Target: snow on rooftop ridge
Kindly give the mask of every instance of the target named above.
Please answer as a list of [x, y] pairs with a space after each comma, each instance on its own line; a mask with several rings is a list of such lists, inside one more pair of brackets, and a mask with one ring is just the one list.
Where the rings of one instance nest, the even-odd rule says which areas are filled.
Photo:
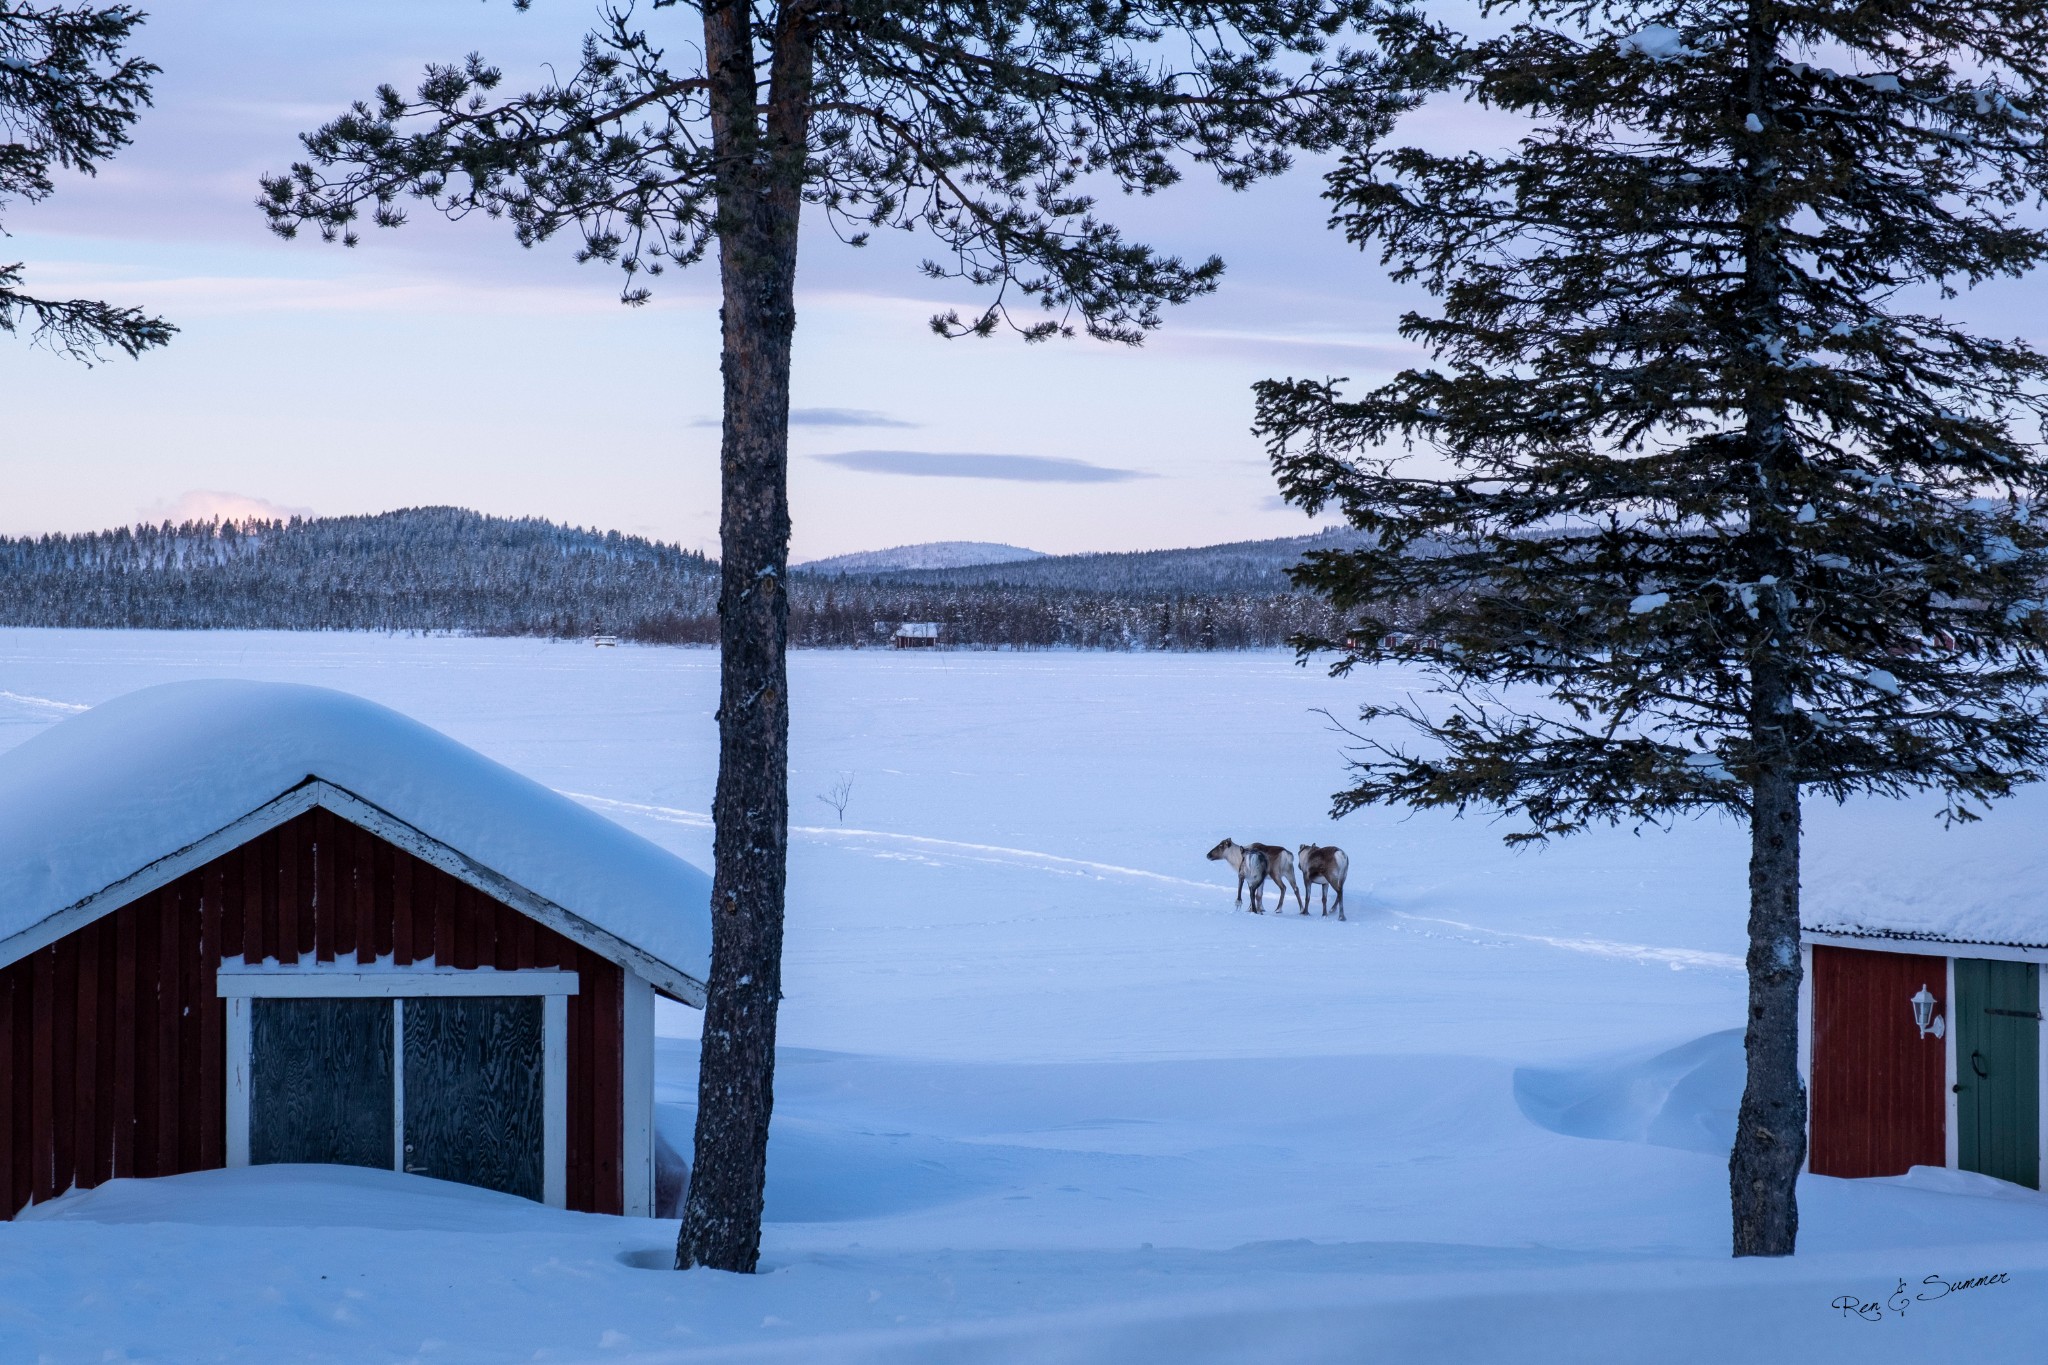
[[708, 974], [710, 881], [702, 871], [584, 806], [389, 708], [337, 690], [294, 684], [209, 679], [149, 687], [63, 720], [0, 756], [0, 941], [14, 936], [148, 866], [200, 841], [314, 777], [339, 787], [701, 983]]
[[1936, 817], [1939, 802], [1927, 797], [1896, 801], [1858, 800], [1840, 808], [1814, 801], [1810, 807], [1801, 882], [1802, 924], [1808, 931], [1872, 938], [2048, 949], [2048, 819], [2048, 790], [2035, 786], [1995, 804], [1982, 821], [1943, 828]]

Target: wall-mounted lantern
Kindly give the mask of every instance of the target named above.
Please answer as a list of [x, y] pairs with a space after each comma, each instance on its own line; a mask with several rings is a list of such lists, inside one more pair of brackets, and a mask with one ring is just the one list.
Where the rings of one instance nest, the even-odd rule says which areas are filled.
[[1945, 1019], [1933, 1013], [1937, 1000], [1924, 983], [1919, 991], [1910, 998], [1913, 1016], [1921, 1038], [1931, 1034], [1938, 1039], [1945, 1037]]

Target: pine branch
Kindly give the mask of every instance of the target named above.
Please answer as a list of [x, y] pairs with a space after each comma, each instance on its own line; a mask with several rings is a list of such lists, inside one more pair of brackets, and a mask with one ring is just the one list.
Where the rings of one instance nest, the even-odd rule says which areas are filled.
[[[129, 143], [129, 129], [150, 101], [150, 82], [160, 68], [121, 51], [144, 15], [126, 6], [59, 5], [42, 7], [0, 0], [0, 133], [0, 208], [14, 195], [34, 204], [53, 192], [52, 167], [95, 174], [99, 164]], [[49, 300], [21, 292], [21, 264], [0, 266], [0, 333], [26, 333], [32, 342], [89, 364], [109, 347], [133, 356], [166, 343], [176, 328], [139, 310], [92, 300]]]
[[0, 332], [12, 334], [25, 330], [31, 342], [89, 364], [98, 358], [103, 348], [115, 348], [133, 358], [152, 347], [165, 345], [178, 329], [159, 318], [147, 316], [141, 310], [92, 300], [48, 300], [25, 294], [15, 287], [21, 282], [20, 265], [0, 266]]

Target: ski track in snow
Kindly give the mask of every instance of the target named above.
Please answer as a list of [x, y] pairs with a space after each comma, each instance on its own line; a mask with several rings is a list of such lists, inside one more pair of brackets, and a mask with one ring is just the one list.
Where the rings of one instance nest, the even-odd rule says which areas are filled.
[[1396, 918], [1418, 922], [1437, 924], [1495, 937], [1538, 943], [1564, 950], [1600, 956], [1666, 964], [1675, 969], [1700, 968], [1741, 971], [1744, 965], [1742, 959], [1734, 955], [1701, 950], [1667, 948], [1586, 937], [1568, 938], [1500, 930], [1449, 919], [1391, 911]]
[[[1037, 851], [904, 834], [852, 828], [791, 825], [790, 833], [814, 838], [841, 839], [854, 844], [863, 840], [878, 840], [947, 850], [963, 854], [982, 855], [976, 860], [1037, 867], [1049, 871], [1073, 869], [1077, 872], [1147, 880], [1214, 893], [1228, 889], [1210, 883], [1117, 865], [1065, 857]], [[707, 813], [616, 800], [582, 793], [562, 793], [597, 808], [627, 811], [694, 828], [711, 828], [712, 820]]]
[[[1230, 891], [1228, 887], [1141, 869], [1030, 850], [890, 832], [839, 827], [791, 825], [790, 834], [855, 844], [867, 841], [902, 844], [965, 855], [976, 861], [1022, 866], [1061, 874], [1127, 878], [1167, 884], [1219, 895]], [[1741, 971], [1743, 960], [1735, 955], [1699, 950], [1668, 948], [1587, 937], [1562, 937], [1501, 930], [1445, 918], [1389, 910], [1392, 917], [1416, 923], [1436, 924], [1499, 940], [1533, 943], [1573, 953], [1667, 965], [1675, 970], [1694, 968]], [[713, 821], [708, 813], [566, 791], [562, 793], [594, 808], [634, 813], [652, 819], [698, 829], [710, 829]], [[914, 854], [874, 850], [870, 856], [894, 860], [912, 859]]]
[[64, 715], [81, 713], [91, 708], [86, 704], [69, 702], [6, 690], [0, 688], [0, 700]]

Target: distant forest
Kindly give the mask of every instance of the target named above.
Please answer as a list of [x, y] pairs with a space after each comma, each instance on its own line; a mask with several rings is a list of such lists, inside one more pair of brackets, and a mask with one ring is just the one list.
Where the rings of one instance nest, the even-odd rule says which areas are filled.
[[[370, 516], [242, 522], [193, 522], [70, 535], [0, 539], [0, 625], [97, 628], [441, 631], [485, 635], [572, 638], [603, 634], [650, 643], [714, 643], [719, 567], [703, 555], [646, 539], [447, 508], [421, 508]], [[792, 643], [803, 647], [882, 646], [902, 621], [939, 621], [947, 644], [983, 647], [1199, 650], [1275, 646], [1297, 633], [1333, 631], [1328, 607], [1289, 584], [1284, 571], [1306, 548], [1339, 543], [1327, 536], [1141, 554], [1068, 556], [977, 568], [790, 577]]]

